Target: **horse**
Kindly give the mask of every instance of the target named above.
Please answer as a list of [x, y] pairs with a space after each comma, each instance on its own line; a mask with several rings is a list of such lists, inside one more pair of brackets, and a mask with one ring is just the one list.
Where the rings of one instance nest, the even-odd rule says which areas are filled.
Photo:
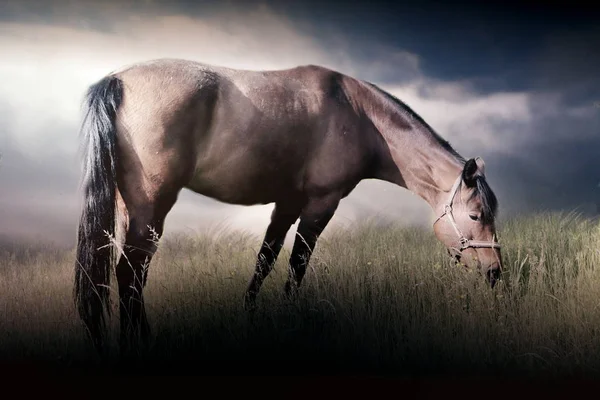
[[[107, 319], [110, 315], [109, 292], [112, 271], [118, 282], [121, 348], [133, 337], [147, 340], [150, 331], [143, 295], [150, 263], [163, 233], [164, 220], [184, 188], [224, 203], [242, 205], [275, 204], [243, 300], [243, 308], [253, 311], [261, 285], [273, 267], [290, 227], [300, 219], [289, 262], [289, 275], [283, 289], [292, 300], [298, 292], [316, 243], [340, 203], [364, 179], [377, 179], [403, 187], [424, 199], [438, 216], [432, 230], [455, 262], [482, 271], [492, 289], [501, 276], [502, 262], [495, 224], [498, 201], [486, 179], [484, 162], [480, 157], [465, 159], [405, 103], [373, 83], [316, 64], [278, 70], [241, 70], [189, 60], [164, 58], [140, 62], [109, 73], [86, 89], [80, 133], [82, 153], [82, 206], [77, 237], [74, 294], [76, 308], [96, 349], [102, 350]], [[119, 228], [124, 234], [119, 252], [114, 251], [114, 234]]]

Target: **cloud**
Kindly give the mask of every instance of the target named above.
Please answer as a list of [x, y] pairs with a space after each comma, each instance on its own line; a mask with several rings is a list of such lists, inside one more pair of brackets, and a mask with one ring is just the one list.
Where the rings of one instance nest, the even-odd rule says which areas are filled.
[[[350, 52], [355, 45], [334, 34], [323, 44], [289, 18], [262, 6], [240, 12], [211, 10], [202, 16], [148, 12], [136, 17], [125, 10], [123, 17], [116, 17], [120, 11], [109, 7], [102, 9], [90, 29], [82, 29], [73, 18], [76, 8], [53, 24], [10, 22], [0, 23], [0, 45], [5, 56], [0, 64], [0, 76], [6, 77], [0, 87], [0, 186], [0, 234], [48, 234], [57, 240], [73, 242], [78, 213], [79, 166], [76, 152], [78, 145], [77, 134], [82, 96], [87, 86], [109, 72], [127, 64], [153, 58], [180, 57], [237, 68], [258, 69], [279, 69], [304, 64], [320, 64], [377, 83], [406, 102], [466, 157], [484, 156], [491, 183], [501, 200], [501, 209], [518, 210], [530, 208], [550, 198], [550, 205], [564, 205], [585, 200], [588, 192], [579, 192], [572, 186], [565, 195], [562, 190], [585, 168], [593, 168], [592, 149], [599, 144], [590, 131], [590, 121], [597, 117], [590, 108], [580, 104], [565, 108], [561, 92], [504, 92], [480, 93], [471, 81], [445, 82], [423, 75], [418, 55], [384, 44]], [[328, 231], [366, 217], [428, 226], [435, 217], [424, 201], [406, 190], [384, 182], [364, 181], [342, 203]], [[272, 205], [248, 207], [223, 204], [185, 190], [167, 220], [167, 231], [182, 230], [196, 231], [224, 224], [262, 235], [268, 224]], [[575, 158], [560, 151], [573, 136], [579, 139], [570, 145]], [[569, 161], [567, 166], [557, 163], [558, 157]]]

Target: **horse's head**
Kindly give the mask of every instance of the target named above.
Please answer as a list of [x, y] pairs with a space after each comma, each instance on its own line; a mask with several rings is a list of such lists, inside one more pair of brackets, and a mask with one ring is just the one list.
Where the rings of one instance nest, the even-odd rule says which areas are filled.
[[492, 288], [499, 278], [502, 264], [500, 246], [496, 239], [495, 217], [497, 206], [497, 200], [493, 192], [486, 182], [484, 171], [485, 165], [481, 158], [467, 160], [462, 172], [451, 189], [448, 198], [442, 198], [439, 207], [440, 215], [434, 224], [434, 231], [437, 237], [447, 248], [449, 253], [455, 260], [470, 268], [476, 268], [485, 274]]

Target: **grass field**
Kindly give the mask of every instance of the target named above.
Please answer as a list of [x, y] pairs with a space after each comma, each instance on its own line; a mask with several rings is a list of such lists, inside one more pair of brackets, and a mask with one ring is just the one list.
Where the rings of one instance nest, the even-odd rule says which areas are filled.
[[[251, 318], [242, 308], [242, 297], [253, 267], [261, 238], [237, 232], [224, 232], [217, 236], [165, 236], [151, 267], [145, 296], [153, 335], [150, 349], [140, 350], [136, 372], [153, 372], [157, 367], [174, 374], [185, 366], [204, 372], [235, 373], [359, 373], [419, 376], [443, 374], [600, 377], [600, 223], [570, 214], [539, 214], [502, 221], [499, 230], [505, 265], [503, 280], [492, 292], [479, 274], [453, 265], [430, 230], [363, 225], [344, 231], [330, 231], [319, 241], [297, 303], [288, 303], [282, 295], [289, 252], [284, 249], [275, 268], [263, 286], [255, 315]], [[23, 361], [58, 367], [92, 366], [109, 369], [119, 366], [116, 345], [107, 359], [96, 359], [85, 341], [84, 333], [74, 312], [72, 297], [73, 252], [50, 247], [24, 248], [12, 246], [0, 251], [0, 357], [5, 361]], [[113, 317], [112, 328], [113, 341], [118, 331], [117, 318]]]

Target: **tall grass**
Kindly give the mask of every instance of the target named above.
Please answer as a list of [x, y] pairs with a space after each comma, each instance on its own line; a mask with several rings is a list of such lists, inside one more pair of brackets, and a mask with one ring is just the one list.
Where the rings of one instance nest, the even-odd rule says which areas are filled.
[[[296, 303], [287, 301], [283, 295], [289, 253], [285, 248], [259, 294], [257, 311], [252, 316], [242, 309], [242, 297], [253, 268], [261, 238], [232, 232], [208, 236], [165, 236], [152, 263], [145, 293], [152, 334], [151, 348], [139, 350], [141, 372], [164, 366], [169, 373], [182, 364], [206, 371], [261, 373], [291, 372], [295, 367], [306, 373], [343, 372], [398, 373], [408, 375], [460, 373], [562, 376], [596, 376], [600, 369], [600, 224], [573, 214], [535, 214], [504, 221], [499, 230], [505, 269], [503, 279], [492, 292], [477, 272], [454, 266], [430, 230], [364, 224], [344, 231], [329, 231], [319, 242]], [[49, 250], [32, 253], [13, 249], [0, 254], [0, 355], [3, 359], [45, 361], [58, 366], [80, 365], [115, 366], [118, 359], [116, 345], [107, 360], [94, 359], [75, 314], [71, 295], [74, 251]], [[117, 318], [113, 318], [113, 340], [118, 336]]]

